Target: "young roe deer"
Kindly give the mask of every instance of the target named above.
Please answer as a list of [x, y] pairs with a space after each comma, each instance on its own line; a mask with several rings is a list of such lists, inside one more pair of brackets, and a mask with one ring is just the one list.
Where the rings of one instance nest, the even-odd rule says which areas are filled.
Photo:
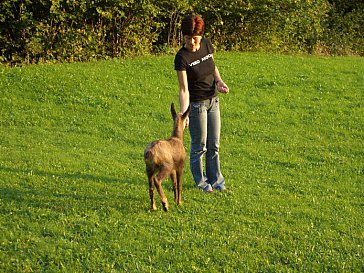
[[144, 159], [146, 166], [146, 172], [149, 184], [149, 192], [151, 203], [151, 210], [156, 210], [156, 204], [154, 196], [154, 187], [155, 185], [162, 202], [164, 211], [168, 211], [168, 202], [162, 187], [162, 181], [169, 175], [173, 183], [174, 199], [177, 204], [181, 206], [182, 200], [182, 179], [186, 156], [185, 149], [183, 143], [183, 133], [186, 123], [186, 119], [190, 111], [190, 105], [183, 115], [175, 111], [173, 102], [171, 105], [171, 112], [174, 122], [173, 132], [171, 137], [165, 140], [157, 140], [150, 143], [146, 148], [144, 152]]

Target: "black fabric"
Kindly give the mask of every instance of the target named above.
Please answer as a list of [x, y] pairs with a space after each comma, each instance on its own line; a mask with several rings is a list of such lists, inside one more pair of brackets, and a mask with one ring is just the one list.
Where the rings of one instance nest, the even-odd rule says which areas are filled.
[[212, 45], [210, 40], [206, 38], [202, 38], [200, 48], [197, 52], [189, 52], [186, 48], [182, 47], [176, 54], [174, 62], [175, 70], [180, 71], [186, 71], [188, 80], [188, 87], [190, 95], [190, 101], [194, 102], [203, 100], [211, 98], [216, 96], [217, 92], [215, 87], [215, 83], [213, 74], [215, 69], [215, 64], [212, 55], [214, 53], [214, 49]]

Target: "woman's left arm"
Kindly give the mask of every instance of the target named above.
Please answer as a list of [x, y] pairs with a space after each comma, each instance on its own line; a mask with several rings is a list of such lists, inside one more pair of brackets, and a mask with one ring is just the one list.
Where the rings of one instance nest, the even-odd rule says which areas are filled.
[[217, 89], [219, 92], [227, 94], [228, 92], [229, 94], [229, 88], [224, 82], [221, 77], [220, 73], [216, 65], [215, 68], [214, 73], [213, 75], [216, 83]]

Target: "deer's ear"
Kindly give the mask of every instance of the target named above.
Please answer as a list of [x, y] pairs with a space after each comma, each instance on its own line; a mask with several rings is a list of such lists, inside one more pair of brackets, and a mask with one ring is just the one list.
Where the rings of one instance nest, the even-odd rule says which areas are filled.
[[189, 105], [186, 111], [185, 112], [184, 114], [183, 112], [182, 118], [185, 119], [188, 115], [191, 109], [191, 106]]
[[174, 103], [172, 103], [171, 106], [171, 113], [174, 121], [176, 119], [177, 115], [177, 114], [175, 110]]

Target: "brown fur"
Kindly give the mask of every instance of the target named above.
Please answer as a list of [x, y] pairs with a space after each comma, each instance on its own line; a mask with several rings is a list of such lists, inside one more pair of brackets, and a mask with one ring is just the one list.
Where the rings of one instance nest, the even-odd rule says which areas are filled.
[[171, 112], [174, 122], [174, 126], [172, 136], [165, 140], [157, 140], [150, 143], [146, 148], [144, 152], [144, 158], [149, 185], [149, 191], [151, 203], [151, 209], [156, 211], [156, 205], [154, 195], [154, 186], [155, 186], [161, 199], [164, 211], [168, 211], [168, 202], [162, 187], [162, 181], [169, 175], [173, 181], [174, 198], [177, 204], [181, 206], [182, 200], [182, 179], [186, 156], [185, 149], [183, 143], [183, 133], [185, 126], [185, 122], [190, 110], [190, 106], [184, 114], [176, 113], [173, 102], [171, 105]]

